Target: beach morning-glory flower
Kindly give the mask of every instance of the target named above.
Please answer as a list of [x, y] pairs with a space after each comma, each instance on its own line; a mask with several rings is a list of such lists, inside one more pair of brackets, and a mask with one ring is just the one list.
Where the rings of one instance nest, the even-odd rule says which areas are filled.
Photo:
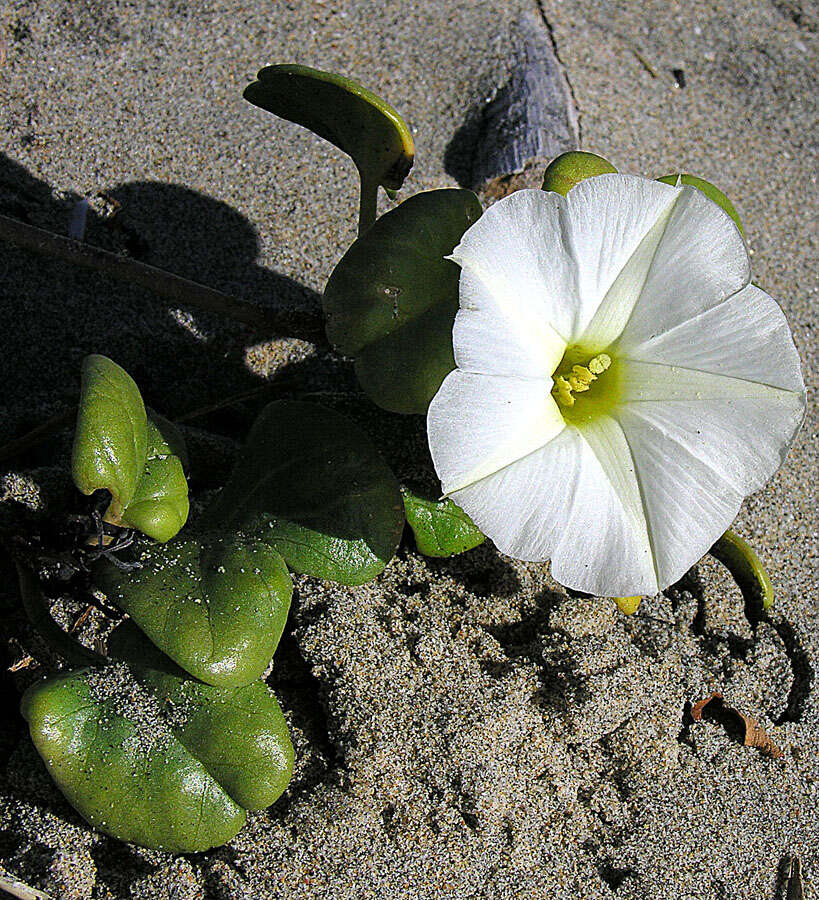
[[466, 231], [451, 257], [460, 267], [460, 308], [452, 331], [456, 368], [447, 376], [428, 409], [428, 436], [433, 460], [443, 488], [505, 555], [526, 560], [551, 560], [553, 578], [571, 588], [605, 596], [654, 594], [682, 576], [731, 525], [745, 496], [761, 488], [779, 467], [803, 419], [805, 396], [799, 360], [784, 314], [771, 296], [752, 284], [748, 252], [737, 226], [723, 210], [694, 187], [669, 185], [633, 176], [608, 174], [584, 180], [566, 194], [522, 189], [495, 203]]

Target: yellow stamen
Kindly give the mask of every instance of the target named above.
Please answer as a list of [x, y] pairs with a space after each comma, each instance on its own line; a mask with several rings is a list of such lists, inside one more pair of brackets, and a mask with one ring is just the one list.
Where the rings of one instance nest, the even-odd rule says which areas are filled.
[[554, 377], [554, 386], [552, 392], [557, 402], [564, 407], [572, 407], [576, 401], [572, 393], [582, 393], [589, 390], [592, 383], [611, 366], [611, 359], [606, 353], [601, 353], [591, 359], [586, 367], [575, 363], [568, 374]]

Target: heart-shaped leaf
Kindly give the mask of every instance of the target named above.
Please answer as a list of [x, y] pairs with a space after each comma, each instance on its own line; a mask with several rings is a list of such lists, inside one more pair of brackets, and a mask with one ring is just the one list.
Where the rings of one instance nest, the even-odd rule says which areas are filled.
[[186, 749], [200, 761], [237, 804], [247, 809], [262, 809], [272, 804], [283, 793], [291, 777], [294, 753], [284, 716], [274, 695], [263, 681], [257, 680], [241, 687], [219, 688], [192, 679], [148, 641], [136, 626], [126, 620], [113, 632], [108, 642], [109, 654], [129, 663], [137, 678], [159, 701], [176, 736]]
[[365, 392], [378, 405], [390, 411], [404, 413], [424, 413], [447, 373], [453, 369], [452, 328], [458, 305], [459, 267], [447, 258], [469, 226], [481, 216], [481, 206], [475, 194], [467, 190], [443, 189], [416, 194], [380, 218], [367, 233], [354, 242], [332, 273], [323, 295], [329, 341], [341, 352], [356, 358], [356, 373]]
[[407, 521], [413, 531], [417, 547], [420, 553], [430, 557], [447, 557], [467, 551], [483, 543], [485, 536], [474, 524], [468, 515], [449, 498], [438, 500], [428, 499], [406, 488], [402, 488], [403, 499]]
[[89, 495], [99, 489], [108, 489], [112, 498], [109, 512], [116, 516], [133, 500], [144, 469], [148, 438], [147, 416], [139, 390], [125, 370], [106, 357], [94, 354], [86, 357], [82, 363], [81, 392], [72, 455], [72, 474], [75, 485], [83, 493]]
[[667, 184], [675, 185], [679, 183], [692, 186], [698, 189], [719, 206], [733, 219], [743, 237], [744, 231], [738, 213], [729, 198], [718, 188], [709, 182], [696, 176], [684, 174], [672, 174], [660, 177], [656, 180]]
[[264, 68], [257, 75], [257, 80], [246, 87], [243, 95], [249, 102], [278, 116], [306, 127], [351, 156], [360, 174], [362, 191], [360, 231], [366, 230], [374, 221], [377, 188], [380, 183], [390, 194], [399, 189], [412, 166], [414, 157], [414, 143], [409, 129], [397, 112], [383, 100], [352, 80], [339, 75], [299, 65], [276, 65]]
[[126, 371], [105, 356], [90, 355], [83, 361], [81, 394], [72, 454], [72, 472], [75, 484], [83, 493], [90, 494], [99, 489], [107, 489], [112, 497], [104, 518], [109, 523], [136, 528], [156, 540], [167, 541], [179, 531], [187, 519], [189, 507], [187, 482], [183, 471], [184, 441], [174, 425], [155, 413], [147, 414], [138, 388]]
[[76, 671], [33, 684], [22, 698], [21, 709], [29, 724], [31, 737], [54, 781], [75, 809], [95, 827], [122, 840], [172, 852], [196, 852], [226, 843], [238, 832], [244, 823], [247, 815], [196, 757], [189, 752], [175, 735], [154, 695], [137, 684], [125, 664]]
[[227, 687], [247, 684], [259, 677], [270, 662], [286, 622], [293, 586], [282, 557], [267, 543], [237, 535], [223, 538], [210, 534], [200, 540], [182, 540], [163, 545], [152, 544], [141, 547], [136, 557], [137, 569], [126, 571], [103, 559], [95, 570], [95, 582], [111, 601], [127, 612], [149, 639], [183, 669], [208, 684]]
[[345, 584], [361, 584], [375, 577], [393, 556], [403, 529], [404, 518], [400, 490], [392, 472], [363, 432], [344, 415], [318, 405], [290, 400], [269, 404], [256, 420], [230, 479], [205, 518], [209, 528], [222, 531], [237, 530], [256, 536], [278, 550], [292, 570]]

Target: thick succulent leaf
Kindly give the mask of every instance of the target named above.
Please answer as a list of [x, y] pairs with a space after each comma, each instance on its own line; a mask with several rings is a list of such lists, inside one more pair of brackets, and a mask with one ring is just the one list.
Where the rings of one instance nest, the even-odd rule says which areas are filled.
[[349, 78], [300, 65], [275, 65], [260, 70], [256, 81], [247, 86], [243, 95], [250, 103], [309, 129], [351, 156], [362, 175], [391, 191], [400, 188], [414, 161], [414, 143], [409, 129], [397, 112], [382, 99]]
[[140, 567], [126, 572], [104, 559], [94, 571], [96, 585], [131, 618], [155, 645], [193, 676], [209, 684], [227, 687], [245, 685], [258, 678], [265, 670], [274, 653], [286, 621], [293, 587], [282, 557], [267, 543], [237, 535], [222, 538], [211, 534], [199, 540], [179, 540], [167, 545], [144, 545], [135, 557]]
[[462, 189], [443, 189], [417, 194], [380, 218], [348, 251], [337, 265], [325, 289], [324, 300], [328, 338], [340, 352], [356, 357], [356, 370], [364, 391], [380, 406], [393, 412], [424, 413], [446, 374], [455, 366], [452, 350], [452, 327], [458, 307], [459, 267], [447, 258], [466, 231], [481, 215], [481, 207], [474, 193]]
[[417, 547], [420, 553], [432, 557], [447, 557], [467, 551], [479, 545], [485, 540], [485, 536], [474, 524], [467, 514], [448, 498], [438, 500], [428, 499], [406, 488], [402, 488], [402, 493], [407, 521], [413, 531]]
[[276, 698], [264, 682], [259, 680], [240, 687], [219, 688], [192, 679], [149, 642], [135, 625], [126, 621], [113, 632], [108, 643], [109, 654], [128, 662], [138, 679], [161, 703], [175, 735], [185, 748], [203, 764], [237, 804], [247, 809], [262, 809], [272, 804], [283, 793], [292, 775], [294, 753], [285, 720]]
[[81, 390], [72, 455], [72, 474], [75, 485], [83, 494], [90, 494], [99, 489], [107, 489], [112, 495], [111, 511], [116, 514], [132, 501], [144, 468], [148, 436], [146, 411], [138, 388], [129, 375], [113, 361], [101, 355], [89, 355], [83, 360]]
[[[146, 457], [143, 472], [131, 501], [118, 516], [118, 522], [136, 529], [158, 541], [165, 542], [175, 536], [186, 522], [189, 511], [188, 487], [181, 457], [172, 451], [171, 445], [155, 422], [153, 413], [147, 425], [148, 437]], [[163, 428], [168, 428], [173, 442], [175, 436], [171, 424], [165, 420], [159, 419]]]
[[740, 232], [744, 235], [744, 231], [738, 214], [730, 199], [720, 190], [716, 186], [705, 180], [693, 175], [683, 173], [667, 175], [656, 179], [661, 182], [672, 185], [682, 184], [689, 185], [698, 189], [719, 206], [730, 216], [737, 226]]
[[551, 191], [566, 196], [574, 186], [587, 178], [603, 174], [617, 173], [617, 169], [606, 159], [598, 155], [583, 151], [569, 151], [554, 158], [545, 171], [542, 189], [546, 191]]
[[123, 664], [73, 672], [36, 683], [23, 696], [21, 707], [34, 743], [53, 779], [75, 809], [95, 827], [119, 839], [170, 852], [198, 852], [226, 843], [241, 829], [247, 815], [199, 761], [186, 749], [169, 728], [153, 695], [141, 689]]
[[361, 584], [377, 576], [393, 556], [403, 529], [404, 515], [398, 482], [369, 439], [349, 418], [321, 406], [289, 400], [268, 405], [254, 424], [231, 477], [205, 518], [208, 527], [218, 531], [237, 530], [252, 534], [276, 548], [295, 571], [346, 584]]

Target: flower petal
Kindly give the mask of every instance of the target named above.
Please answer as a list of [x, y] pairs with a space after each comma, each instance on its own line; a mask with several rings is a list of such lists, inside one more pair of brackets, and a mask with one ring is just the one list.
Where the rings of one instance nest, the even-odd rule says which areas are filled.
[[575, 589], [603, 595], [654, 593], [657, 589], [653, 562], [631, 458], [619, 426], [612, 419], [599, 423], [592, 436], [573, 427], [564, 428], [551, 442], [512, 465], [452, 493], [452, 497], [502, 552], [517, 559], [534, 560], [552, 559], [552, 573], [556, 580]]
[[[435, 468], [441, 480], [443, 491], [448, 495], [480, 480], [527, 456], [550, 441], [566, 426], [551, 393], [551, 379], [524, 379], [466, 373], [456, 369], [448, 375], [430, 405], [427, 418], [428, 440]], [[501, 506], [509, 502], [506, 498], [498, 498]]]
[[654, 557], [641, 495], [631, 455], [620, 425], [612, 417], [604, 416], [584, 425], [579, 431], [583, 441], [579, 478], [561, 541], [552, 554], [552, 573], [556, 580], [569, 587], [602, 596], [626, 596], [657, 593], [658, 589]]
[[[631, 259], [635, 257], [635, 269], [645, 269], [650, 262], [650, 254], [636, 253], [651, 230], [662, 232], [662, 224], [656, 229], [682, 192], [680, 188], [631, 175], [607, 174], [584, 180], [570, 190], [567, 196], [566, 216], [572, 251], [578, 263], [578, 302], [570, 336], [570, 343], [582, 337], [607, 294]], [[641, 287], [644, 278], [638, 278]]]
[[750, 262], [745, 243], [735, 223], [723, 210], [696, 188], [684, 186], [680, 194], [652, 260], [645, 282], [638, 296], [632, 298], [633, 310], [614, 351], [620, 354], [714, 307], [746, 286], [750, 279]]
[[472, 282], [461, 304], [467, 308], [475, 306], [477, 311], [485, 311], [487, 318], [486, 327], [491, 331], [493, 323], [488, 317], [498, 315], [507, 321], [502, 327], [505, 334], [516, 334], [515, 346], [529, 347], [532, 331], [552, 330], [565, 339], [570, 334], [577, 304], [577, 269], [566, 228], [564, 211], [566, 202], [560, 195], [539, 190], [520, 190], [502, 199], [487, 209], [478, 221], [468, 229], [450, 257], [463, 268], [470, 270], [483, 283], [485, 290], [479, 294], [473, 293]]
[[[728, 529], [738, 513], [744, 494], [726, 481], [709, 463], [695, 455], [643, 414], [643, 408], [634, 409], [627, 407], [620, 410], [617, 417], [622, 426], [631, 451], [647, 516], [659, 586], [663, 588], [676, 581], [703, 556], [724, 531]], [[663, 409], [661, 404], [650, 404], [653, 409]]]
[[462, 371], [499, 375], [509, 375], [527, 378], [550, 378], [565, 352], [566, 344], [544, 319], [531, 316], [527, 305], [504, 303], [502, 292], [495, 295], [474, 271], [463, 267], [460, 278], [460, 309], [456, 316], [453, 332], [453, 345], [456, 364]]
[[774, 299], [754, 285], [749, 285], [725, 301], [662, 333], [635, 344], [620, 340], [620, 354], [628, 359], [681, 366], [698, 371], [731, 376], [801, 393], [804, 389], [799, 357], [784, 314]]

